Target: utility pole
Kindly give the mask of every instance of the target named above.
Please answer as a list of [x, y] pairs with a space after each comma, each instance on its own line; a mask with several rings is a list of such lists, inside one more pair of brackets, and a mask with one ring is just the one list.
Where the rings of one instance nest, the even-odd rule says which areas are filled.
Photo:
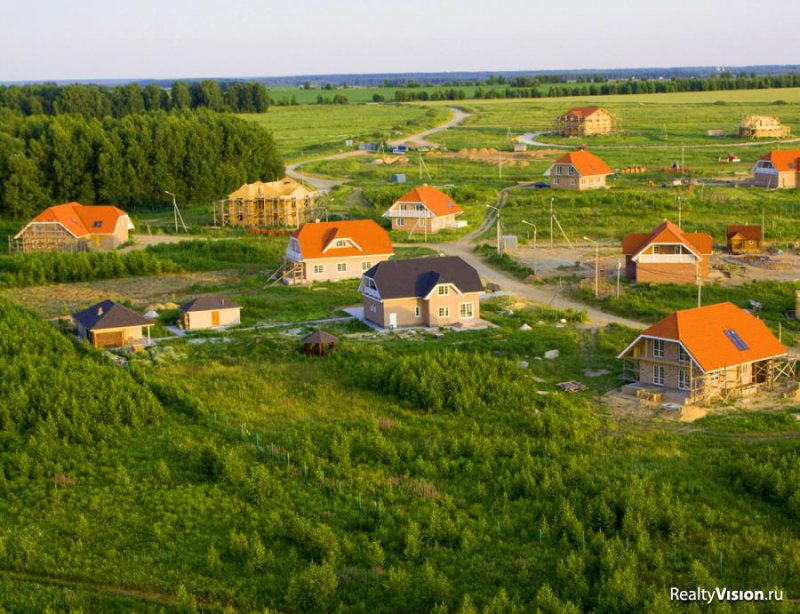
[[496, 211], [496, 227], [497, 231], [496, 244], [496, 250], [498, 255], [502, 254], [501, 253], [501, 230], [500, 209], [494, 206], [486, 204], [486, 207], [492, 209]]
[[178, 221], [180, 217], [180, 222], [183, 228], [186, 233], [188, 230], [183, 219], [181, 214], [180, 214], [176, 200], [176, 196], [174, 193], [165, 190], [165, 193], [172, 197], [173, 205], [174, 220], [175, 232], [178, 233]]
[[595, 245], [595, 298], [599, 298], [599, 244], [595, 241], [585, 236], [584, 235], [583, 239]]
[[619, 298], [620, 294], [620, 287], [621, 269], [622, 265], [621, 260], [618, 259], [617, 265], [616, 286], [616, 298]]
[[[537, 236], [537, 229], [536, 225], [525, 220], [522, 220], [522, 223], [527, 225], [533, 227], [533, 258], [532, 256], [533, 273], [534, 277], [536, 274], [536, 258]], [[528, 231], [528, 237], [530, 240], [530, 231]]]
[[553, 223], [554, 215], [553, 208], [554, 198], [551, 198], [550, 205], [550, 247], [553, 248], [553, 230], [554, 232]]
[[696, 276], [697, 289], [698, 293], [697, 294], [697, 306], [699, 309], [702, 305], [702, 282], [700, 273], [700, 269], [699, 260], [695, 260]]
[[766, 233], [765, 230], [765, 220], [764, 207], [762, 204], [761, 217], [761, 224], [762, 236], [761, 238], [762, 244], [766, 243], [765, 238]]
[[678, 225], [679, 229], [682, 229], [682, 201], [681, 196], [678, 196], [677, 199], [678, 203], [679, 223]]

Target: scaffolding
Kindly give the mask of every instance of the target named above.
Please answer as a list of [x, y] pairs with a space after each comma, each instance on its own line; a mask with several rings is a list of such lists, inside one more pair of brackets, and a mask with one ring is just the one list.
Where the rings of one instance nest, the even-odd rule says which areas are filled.
[[215, 225], [250, 228], [267, 227], [291, 227], [296, 228], [308, 221], [312, 221], [317, 215], [314, 196], [309, 195], [301, 198], [272, 197], [247, 199], [240, 198], [223, 200], [215, 202]]
[[268, 276], [268, 285], [275, 285], [282, 282], [292, 285], [302, 284], [306, 283], [305, 267], [305, 263], [290, 260], [284, 256], [281, 259], [278, 268]]
[[571, 109], [555, 119], [553, 129], [557, 134], [568, 137], [578, 137], [614, 134], [618, 128], [618, 121], [615, 116], [603, 108], [598, 108], [589, 114]]
[[89, 250], [88, 242], [84, 239], [76, 237], [65, 229], [61, 224], [53, 222], [39, 222], [30, 224], [16, 236], [8, 236], [9, 253], [58, 252], [77, 252]]

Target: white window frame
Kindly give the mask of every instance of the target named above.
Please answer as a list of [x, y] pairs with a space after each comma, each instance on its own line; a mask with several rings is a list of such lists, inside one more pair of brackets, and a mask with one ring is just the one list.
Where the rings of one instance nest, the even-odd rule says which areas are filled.
[[366, 271], [367, 270], [371, 268], [371, 266], [372, 266], [370, 261], [363, 261], [362, 264], [362, 270]]
[[679, 374], [679, 389], [685, 390], [689, 390], [691, 386], [689, 372], [687, 369], [680, 369]]
[[[471, 302], [464, 302], [459, 304], [459, 319], [472, 319], [474, 316], [474, 304]], [[468, 314], [465, 314], [465, 311], [468, 311]]]
[[348, 241], [345, 239], [336, 239], [334, 247], [339, 248], [347, 247]]
[[402, 218], [395, 218], [395, 223], [397, 227], [405, 226], [404, 225], [404, 219]]
[[313, 267], [313, 272], [315, 275], [324, 274], [324, 265], [322, 264], [314, 264]]
[[437, 289], [437, 294], [440, 296], [448, 296], [449, 294], [449, 287], [445, 285], [439, 285]]
[[340, 262], [342, 263], [337, 263], [337, 272], [347, 272], [347, 263], [345, 262]]
[[420, 318], [421, 316], [421, 308], [418, 304], [415, 308], [415, 318]]
[[678, 362], [683, 365], [688, 365], [690, 362], [690, 358], [688, 352], [684, 349], [682, 345], [679, 345], [678, 350]]
[[664, 386], [664, 366], [656, 364], [657, 365], [653, 365], [653, 384], [659, 386]]
[[665, 355], [665, 343], [663, 339], [653, 339], [653, 357], [658, 358], [663, 358]]
[[449, 317], [449, 307], [439, 307], [438, 310], [438, 317], [441, 318], [445, 317]]

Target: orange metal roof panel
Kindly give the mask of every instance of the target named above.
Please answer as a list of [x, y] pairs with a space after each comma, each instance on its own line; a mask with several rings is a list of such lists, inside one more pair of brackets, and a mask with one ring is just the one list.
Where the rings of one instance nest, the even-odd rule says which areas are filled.
[[[297, 239], [303, 259], [343, 257], [390, 254], [394, 253], [388, 233], [373, 220], [350, 220], [346, 221], [306, 223], [292, 235]], [[350, 244], [346, 247], [337, 248], [330, 245], [337, 239], [348, 239], [357, 245], [360, 249]]]
[[437, 217], [463, 213], [462, 209], [451, 197], [437, 189], [430, 186], [425, 185], [412, 189], [395, 202], [412, 203], [420, 203], [424, 205]]
[[567, 153], [556, 160], [555, 163], [571, 164], [579, 172], [581, 176], [606, 175], [611, 174], [612, 170], [598, 157], [587, 151], [576, 151]]

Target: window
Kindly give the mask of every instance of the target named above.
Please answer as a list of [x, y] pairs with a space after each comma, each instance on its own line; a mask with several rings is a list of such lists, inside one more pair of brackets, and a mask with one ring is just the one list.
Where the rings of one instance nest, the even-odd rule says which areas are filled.
[[377, 311], [375, 304], [370, 306], [370, 311], [374, 313]]
[[690, 379], [688, 370], [682, 369], [679, 372], [679, 388], [686, 390], [690, 389]]
[[570, 185], [575, 185], [576, 183], [575, 179], [573, 178], [574, 179], [570, 179]]
[[576, 175], [576, 172], [574, 167], [570, 166], [569, 169], [569, 175]]
[[421, 316], [421, 310], [420, 306], [416, 306], [415, 309], [415, 316], [416, 318], [420, 318]]
[[102, 227], [102, 221], [94, 221], [93, 224], [93, 228], [98, 228]]
[[313, 268], [313, 271], [315, 275], [322, 274], [324, 273], [324, 265], [320, 264], [315, 264]]
[[425, 209], [424, 205], [419, 203], [415, 205], [416, 212], [417, 211], [424, 211]]
[[731, 329], [726, 329], [724, 332], [737, 349], [741, 350], [745, 350], [749, 349], [748, 345], [745, 342], [738, 334], [735, 330]]
[[663, 386], [664, 384], [664, 367], [661, 365], [653, 365], [653, 384]]
[[346, 272], [347, 270], [347, 263], [337, 263], [337, 272]]
[[460, 303], [460, 319], [469, 319], [473, 318], [473, 303], [470, 302], [466, 303]]
[[441, 285], [439, 286], [438, 287], [438, 295], [441, 296], [445, 296], [449, 294], [449, 289], [447, 286]]
[[557, 165], [556, 168], [556, 174], [558, 175], [562, 175], [563, 171], [563, 167], [559, 165]]
[[689, 362], [689, 356], [688, 354], [683, 347], [684, 346], [679, 346], [678, 353], [678, 360], [680, 364], [688, 364]]
[[439, 307], [438, 310], [438, 315], [440, 318], [449, 316], [449, 308], [447, 307]]
[[362, 264], [362, 270], [366, 271], [367, 270], [371, 268], [371, 262], [369, 261], [363, 261]]
[[346, 247], [348, 242], [344, 239], [337, 239], [335, 242], [335, 247], [339, 248]]
[[653, 357], [664, 357], [664, 341], [660, 339], [655, 339], [653, 347]]
[[397, 227], [400, 227], [404, 225], [404, 219], [402, 218], [395, 218], [395, 223]]

